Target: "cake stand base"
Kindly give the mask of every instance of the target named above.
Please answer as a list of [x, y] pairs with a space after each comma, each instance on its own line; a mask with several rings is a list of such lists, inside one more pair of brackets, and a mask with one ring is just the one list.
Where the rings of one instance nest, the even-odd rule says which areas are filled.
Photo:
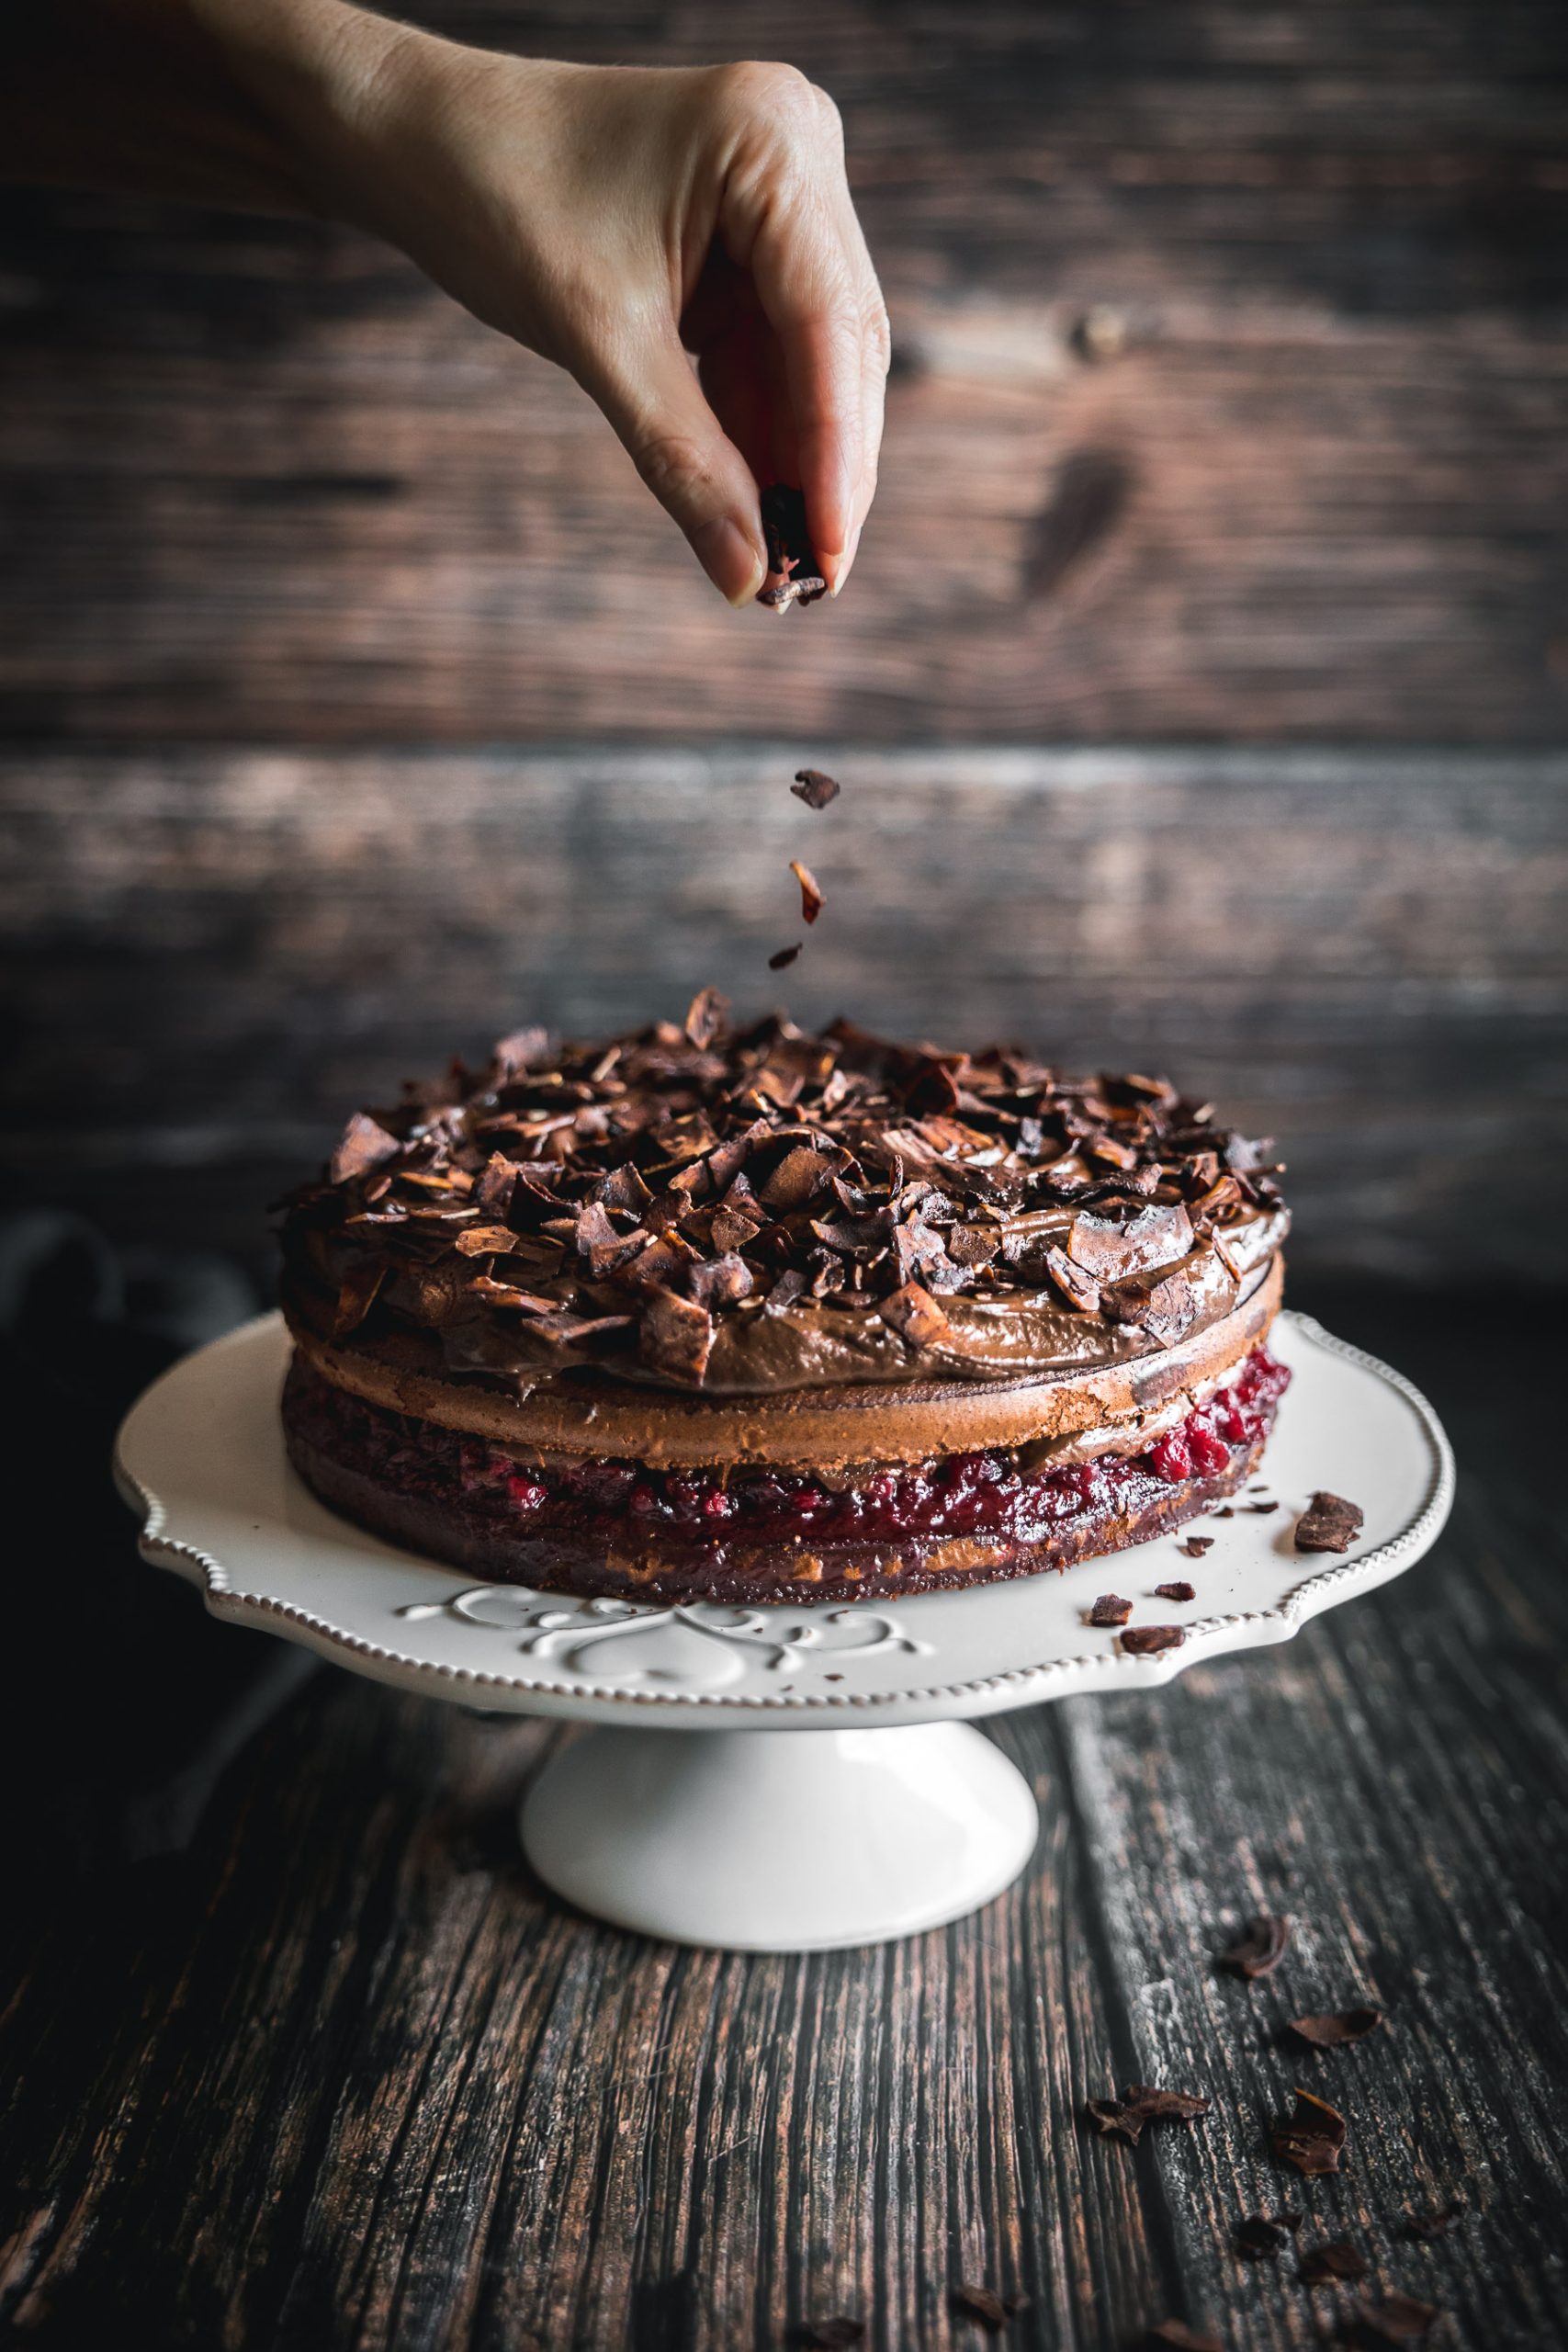
[[1023, 1869], [1038, 1835], [1035, 1799], [1022, 1776], [990, 1740], [964, 1724], [931, 1725], [809, 1733], [590, 1729], [564, 1745], [534, 1781], [521, 1807], [522, 1843], [540, 1878], [581, 1908], [624, 1927], [682, 1943], [745, 1950], [805, 1952], [892, 1939], [963, 1917], [998, 1894]]

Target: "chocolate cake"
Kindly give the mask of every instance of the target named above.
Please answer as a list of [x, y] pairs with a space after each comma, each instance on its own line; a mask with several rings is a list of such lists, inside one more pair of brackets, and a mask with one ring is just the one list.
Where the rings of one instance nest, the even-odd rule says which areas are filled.
[[287, 1203], [283, 1302], [296, 1347], [282, 1406], [291, 1461], [325, 1502], [385, 1537], [491, 1578], [572, 1592], [683, 1600], [840, 1602], [1059, 1569], [1183, 1525], [1254, 1473], [1287, 1374], [1267, 1351], [1287, 1223], [1266, 1153], [1157, 1077], [1066, 1078], [1007, 1048], [969, 1053], [892, 1045], [841, 1021], [812, 1036], [777, 1017], [732, 1030], [723, 1000], [705, 989], [686, 1016], [607, 1043], [558, 1048], [532, 1029], [502, 1039], [489, 1062], [350, 1120], [326, 1173]]

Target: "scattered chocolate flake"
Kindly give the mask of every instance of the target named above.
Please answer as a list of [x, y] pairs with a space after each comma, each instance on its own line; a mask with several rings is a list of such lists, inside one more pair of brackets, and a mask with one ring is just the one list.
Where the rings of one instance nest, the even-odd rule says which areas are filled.
[[1174, 1581], [1161, 1584], [1155, 1589], [1156, 1595], [1179, 1603], [1191, 1602], [1196, 1597], [1195, 1589], [1190, 1582]]
[[1125, 1624], [1131, 1615], [1133, 1602], [1111, 1592], [1097, 1598], [1089, 1612], [1088, 1622], [1091, 1626], [1105, 1627], [1118, 1627]]
[[826, 582], [808, 536], [805, 500], [800, 488], [776, 483], [761, 492], [761, 512], [767, 548], [768, 573], [756, 601], [780, 610], [795, 601], [807, 606], [826, 594]]
[[1326, 1490], [1315, 1491], [1309, 1508], [1297, 1522], [1294, 1540], [1297, 1551], [1344, 1554], [1359, 1532], [1365, 1515], [1359, 1506]]
[[1213, 1514], [1215, 1518], [1225, 1519], [1232, 1518], [1236, 1515], [1235, 1507], [1227, 1504], [1217, 1508]]
[[1280, 1507], [1277, 1500], [1265, 1500], [1252, 1502], [1243, 1507], [1249, 1512], [1260, 1515], [1268, 1515], [1277, 1512]]
[[1370, 2264], [1356, 2247], [1345, 2241], [1331, 2241], [1309, 2249], [1302, 2256], [1298, 2274], [1300, 2282], [1308, 2286], [1359, 2281], [1370, 2274]]
[[1270, 2141], [1275, 2155], [1310, 2177], [1337, 2173], [1348, 2132], [1344, 2119], [1333, 2107], [1296, 2086], [1294, 2113], [1288, 2121], [1275, 2127]]
[[790, 869], [800, 887], [802, 900], [802, 918], [808, 927], [815, 924], [825, 902], [823, 893], [809, 869], [797, 860], [791, 860]]
[[1162, 1624], [1124, 1628], [1120, 1636], [1122, 1650], [1136, 1656], [1156, 1655], [1182, 1645], [1186, 1639], [1185, 1630], [1178, 1624]]
[[1290, 2246], [1303, 2217], [1294, 2211], [1272, 2217], [1255, 2215], [1246, 2217], [1237, 2226], [1235, 2233], [1236, 2251], [1248, 2259], [1274, 2258]]
[[920, 1283], [911, 1280], [880, 1304], [882, 1318], [915, 1346], [927, 1346], [951, 1336], [952, 1327], [944, 1311]]
[[684, 1023], [685, 1034], [693, 1045], [700, 1049], [707, 1048], [724, 1031], [729, 1008], [728, 1001], [717, 989], [710, 985], [698, 991], [687, 1012]]
[[1072, 1306], [1085, 1315], [1099, 1315], [1100, 1308], [1100, 1288], [1094, 1277], [1077, 1264], [1058, 1247], [1054, 1245], [1045, 1252], [1045, 1265], [1056, 1285]]
[[1469, 2209], [1462, 2199], [1454, 2199], [1441, 2209], [1422, 2213], [1405, 2213], [1401, 2234], [1415, 2243], [1430, 2243], [1445, 2235], [1468, 2215]]
[[950, 2289], [950, 2299], [955, 2310], [976, 2320], [993, 2332], [1001, 2331], [1011, 2318], [1030, 2308], [1030, 2299], [1022, 2293], [1001, 2294], [983, 2284], [962, 2282]]
[[865, 2322], [845, 2315], [838, 2315], [818, 2322], [803, 2324], [795, 2332], [795, 2340], [809, 2352], [846, 2352], [846, 2348], [863, 2341], [866, 2333]]
[[1145, 2123], [1160, 2120], [1190, 2120], [1208, 2112], [1211, 2101], [1199, 2096], [1134, 2085], [1129, 2086], [1122, 2099], [1096, 2099], [1086, 2102], [1086, 2115], [1094, 2121], [1102, 2136], [1117, 2135], [1136, 2145]]
[[661, 1288], [649, 1291], [640, 1327], [640, 1352], [649, 1368], [684, 1385], [702, 1384], [715, 1335], [714, 1318], [704, 1307]]
[[1212, 1547], [1215, 1539], [1193, 1535], [1186, 1538], [1178, 1547], [1185, 1555], [1193, 1558], [1200, 1558]]
[[1289, 2021], [1288, 2030], [1304, 2041], [1317, 2048], [1334, 2048], [1359, 2041], [1371, 2032], [1382, 2021], [1383, 2012], [1372, 2007], [1363, 2007], [1335, 2013], [1307, 2015]]
[[357, 1111], [349, 1118], [329, 1163], [329, 1182], [334, 1185], [343, 1184], [375, 1169], [399, 1155], [402, 1145], [372, 1116]]
[[1410, 2342], [1425, 2335], [1440, 2314], [1438, 2307], [1423, 2302], [1398, 2290], [1385, 2294], [1377, 2303], [1359, 2303], [1354, 2318], [1358, 2339], [1365, 2345], [1375, 2346]]
[[777, 951], [768, 958], [768, 966], [771, 970], [781, 970], [792, 965], [802, 951], [803, 943], [797, 943]]
[[1249, 1920], [1243, 1934], [1219, 1955], [1220, 1965], [1251, 1981], [1269, 1975], [1280, 1962], [1290, 1940], [1290, 1924], [1285, 1918], [1258, 1914]]
[[836, 779], [819, 770], [807, 768], [798, 772], [790, 788], [793, 794], [813, 810], [821, 810], [840, 794], [841, 787]]
[[1225, 2352], [1217, 2338], [1198, 2334], [1179, 2320], [1168, 2319], [1146, 2327], [1144, 2342], [1148, 2352], [1162, 2352], [1162, 2347], [1174, 2347], [1174, 2352]]

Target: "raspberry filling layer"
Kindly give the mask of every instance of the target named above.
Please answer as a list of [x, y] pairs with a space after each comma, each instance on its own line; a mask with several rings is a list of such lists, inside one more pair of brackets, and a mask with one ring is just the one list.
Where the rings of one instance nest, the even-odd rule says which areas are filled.
[[801, 1475], [762, 1470], [692, 1469], [660, 1471], [623, 1459], [589, 1462], [568, 1468], [532, 1468], [482, 1442], [367, 1404], [296, 1365], [284, 1403], [288, 1426], [308, 1446], [390, 1489], [479, 1514], [517, 1534], [614, 1540], [632, 1531], [688, 1544], [716, 1542], [764, 1545], [978, 1536], [1021, 1544], [1039, 1541], [1078, 1517], [1136, 1509], [1160, 1489], [1216, 1478], [1267, 1435], [1291, 1374], [1259, 1344], [1230, 1384], [1141, 1453], [1026, 1472], [1010, 1452], [969, 1452], [912, 1467], [878, 1469], [852, 1490], [836, 1490]]

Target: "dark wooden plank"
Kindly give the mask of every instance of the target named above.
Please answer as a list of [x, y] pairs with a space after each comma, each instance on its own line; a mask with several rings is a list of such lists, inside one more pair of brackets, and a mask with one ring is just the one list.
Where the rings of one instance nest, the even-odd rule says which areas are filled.
[[[10, 1007], [8, 1193], [86, 1207], [128, 1238], [255, 1245], [263, 1198], [323, 1153], [346, 1108], [532, 1017], [583, 1033], [674, 1012], [711, 978], [752, 1007], [780, 993], [766, 956], [801, 933], [788, 859], [808, 855], [829, 900], [787, 989], [802, 1019], [844, 1011], [908, 1035], [1020, 1037], [1073, 1064], [1164, 1067], [1282, 1143], [1299, 1215], [1298, 1266], [1372, 1265], [1409, 1276], [1562, 1275], [1562, 1242], [1543, 1213], [1560, 1168], [1568, 980], [1559, 912], [1568, 883], [1568, 768], [1551, 756], [979, 752], [881, 753], [802, 743], [716, 754], [11, 754], [1, 760], [0, 966]], [[846, 780], [831, 809], [809, 815], [786, 788], [806, 752]], [[1495, 1171], [1506, 1161], [1522, 1210], [1495, 1214]]]
[[898, 353], [881, 502], [853, 589], [835, 609], [776, 627], [717, 606], [590, 407], [561, 377], [480, 329], [382, 249], [347, 232], [68, 196], [14, 198], [0, 239], [0, 498], [7, 558], [0, 641], [0, 723], [28, 733], [329, 741], [820, 731], [882, 740], [1120, 736], [1557, 741], [1568, 707], [1559, 516], [1568, 503], [1567, 44], [1551, 0], [1467, 1], [1431, 23], [1389, 0], [1360, 6], [1020, 7], [1014, 0], [945, 0], [893, 17], [869, 1], [696, 8], [430, 6], [429, 20], [499, 44], [637, 62], [784, 53], [827, 84], [843, 105], [858, 194], [892, 303]]

